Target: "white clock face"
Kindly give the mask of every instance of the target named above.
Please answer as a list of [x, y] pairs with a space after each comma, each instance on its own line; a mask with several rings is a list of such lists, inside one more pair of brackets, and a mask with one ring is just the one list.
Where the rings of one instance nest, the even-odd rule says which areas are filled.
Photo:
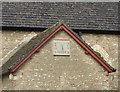
[[70, 40], [69, 39], [61, 38], [57, 38], [53, 40], [53, 55], [70, 55]]

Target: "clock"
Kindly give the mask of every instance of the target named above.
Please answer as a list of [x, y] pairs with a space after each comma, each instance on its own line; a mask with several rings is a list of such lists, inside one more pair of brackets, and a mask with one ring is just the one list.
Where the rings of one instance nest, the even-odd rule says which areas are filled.
[[70, 40], [69, 39], [61, 38], [57, 38], [53, 40], [53, 55], [70, 55]]

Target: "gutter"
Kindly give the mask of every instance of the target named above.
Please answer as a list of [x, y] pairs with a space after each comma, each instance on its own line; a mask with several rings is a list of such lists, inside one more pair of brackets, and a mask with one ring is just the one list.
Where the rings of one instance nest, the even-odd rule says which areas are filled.
[[[120, 30], [104, 30], [106, 29], [102, 30], [96, 29], [97, 30], [93, 29], [73, 29], [75, 28], [71, 29], [77, 33], [79, 32], [83, 33], [87, 33], [98, 34], [113, 34], [117, 35], [120, 34]], [[43, 31], [47, 29], [47, 26], [46, 28], [44, 27], [26, 27], [12, 26], [2, 26], [2, 30], [8, 31], [9, 30], [15, 30], [13, 31], [17, 30], [28, 31], [32, 31], [30, 30], [35, 31]]]

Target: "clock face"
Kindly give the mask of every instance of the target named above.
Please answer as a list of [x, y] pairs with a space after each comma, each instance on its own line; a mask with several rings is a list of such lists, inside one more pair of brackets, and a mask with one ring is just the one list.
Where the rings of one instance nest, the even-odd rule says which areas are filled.
[[70, 40], [69, 39], [61, 38], [57, 38], [53, 40], [53, 55], [70, 55]]

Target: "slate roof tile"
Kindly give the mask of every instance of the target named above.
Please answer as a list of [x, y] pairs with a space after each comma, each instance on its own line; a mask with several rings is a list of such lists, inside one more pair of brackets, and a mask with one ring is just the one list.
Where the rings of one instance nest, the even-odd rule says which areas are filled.
[[92, 2], [69, 2], [3, 2], [2, 4], [2, 8], [3, 26], [10, 26], [29, 27], [38, 27], [47, 28], [54, 24], [58, 21], [60, 20], [64, 20], [72, 29], [89, 29], [113, 30], [118, 30], [118, 3], [116, 2]]

